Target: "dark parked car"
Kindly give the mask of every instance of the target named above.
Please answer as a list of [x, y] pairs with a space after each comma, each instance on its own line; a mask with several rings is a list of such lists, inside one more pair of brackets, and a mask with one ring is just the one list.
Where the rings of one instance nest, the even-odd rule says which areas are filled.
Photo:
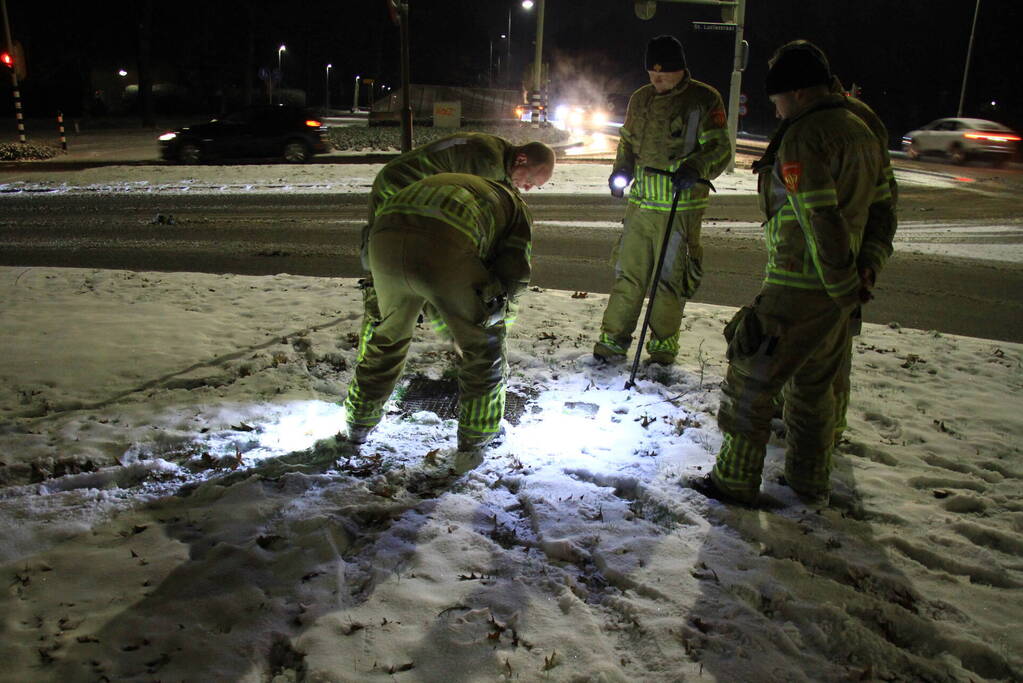
[[954, 164], [964, 164], [971, 158], [988, 158], [997, 166], [1004, 164], [1015, 155], [1020, 136], [1002, 124], [982, 119], [950, 117], [936, 120], [921, 128], [907, 133], [903, 138], [903, 148], [909, 158], [915, 160], [928, 154], [947, 155]]
[[258, 106], [247, 108], [224, 117], [163, 134], [159, 138], [162, 156], [165, 160], [189, 164], [228, 158], [255, 158], [276, 157], [290, 163], [303, 163], [314, 155], [329, 152], [329, 145], [325, 136], [326, 129], [321, 118], [310, 111], [299, 107], [279, 106]]

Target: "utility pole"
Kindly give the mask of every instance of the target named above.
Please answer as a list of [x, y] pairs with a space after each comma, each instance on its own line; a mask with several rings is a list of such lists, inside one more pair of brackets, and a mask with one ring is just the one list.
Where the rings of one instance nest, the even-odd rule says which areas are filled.
[[412, 150], [412, 111], [410, 101], [410, 79], [409, 14], [407, 0], [390, 0], [393, 2], [397, 1], [397, 7], [400, 25], [401, 60], [402, 100], [401, 127], [402, 141], [401, 149], [402, 153]]
[[508, 14], [507, 43], [505, 74], [506, 85], [510, 88], [511, 84], [512, 75], [511, 68], [511, 29], [512, 25], [511, 21], [512, 15], [511, 9], [509, 7]]
[[980, 5], [980, 0], [977, 0], [973, 20], [968, 47], [962, 82], [961, 91], [957, 112], [957, 117], [963, 117], [964, 102], [968, 75], [972, 54], [972, 50], [974, 42], [975, 32]]
[[[537, 32], [536, 30], [533, 90], [531, 97], [531, 104], [532, 108], [531, 123], [533, 128], [541, 127], [540, 115], [543, 98], [542, 69], [542, 53], [544, 12], [545, 0], [538, 0], [536, 4], [537, 10]], [[543, 123], [546, 124], [546, 116]]]
[[[11, 75], [16, 116], [17, 126], [21, 143], [26, 143], [26, 139], [17, 70], [20, 66], [16, 63], [11, 66]], [[0, 0], [0, 8], [2, 8], [6, 45], [6, 50], [11, 55], [15, 55], [14, 44], [11, 37], [11, 33], [6, 4], [6, 0]]]

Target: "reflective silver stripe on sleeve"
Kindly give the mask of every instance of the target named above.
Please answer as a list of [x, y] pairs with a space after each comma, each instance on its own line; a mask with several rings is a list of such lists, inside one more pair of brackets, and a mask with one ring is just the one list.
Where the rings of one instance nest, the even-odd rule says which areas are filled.
[[702, 117], [702, 113], [700, 109], [695, 109], [690, 112], [687, 125], [685, 145], [683, 151], [683, 158], [691, 153], [695, 150], [697, 140], [699, 123]]

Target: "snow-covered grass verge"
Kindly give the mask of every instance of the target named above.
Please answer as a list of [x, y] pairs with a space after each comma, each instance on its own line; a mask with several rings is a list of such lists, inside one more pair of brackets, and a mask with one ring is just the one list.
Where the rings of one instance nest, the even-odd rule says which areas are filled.
[[[10, 680], [438, 680], [459, 671], [460, 680], [665, 681], [704, 677], [719, 680], [1018, 680], [1023, 674], [1020, 593], [1023, 582], [1023, 468], [1020, 451], [1023, 346], [869, 324], [856, 343], [849, 437], [837, 458], [831, 507], [806, 508], [778, 481], [783, 445], [772, 440], [765, 483], [769, 504], [756, 510], [720, 505], [683, 486], [683, 477], [708, 470], [720, 439], [714, 418], [724, 357], [720, 330], [733, 311], [709, 305], [687, 306], [681, 362], [671, 369], [642, 368], [637, 389], [624, 391], [627, 367], [593, 367], [588, 354], [606, 297], [530, 290], [509, 340], [512, 390], [532, 398], [503, 443], [465, 476], [455, 476], [454, 424], [429, 412], [390, 413], [362, 450], [343, 449], [332, 437], [344, 420], [338, 403], [351, 374], [362, 304], [353, 280], [0, 267], [3, 356], [0, 363], [0, 568], [8, 588], [0, 602], [4, 669]], [[453, 357], [447, 344], [420, 329], [406, 371], [436, 378], [448, 373]]]

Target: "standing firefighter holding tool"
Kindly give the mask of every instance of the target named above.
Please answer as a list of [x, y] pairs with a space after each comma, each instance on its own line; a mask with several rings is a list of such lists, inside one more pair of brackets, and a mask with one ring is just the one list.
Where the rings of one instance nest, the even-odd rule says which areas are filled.
[[[709, 182], [725, 169], [733, 155], [726, 128], [726, 113], [720, 96], [714, 88], [690, 78], [681, 44], [673, 37], [664, 35], [652, 39], [647, 47], [646, 66], [651, 83], [634, 92], [630, 100], [609, 185], [613, 196], [625, 197], [625, 188], [631, 183], [622, 236], [615, 251], [615, 279], [601, 325], [601, 334], [592, 351], [597, 359], [615, 361], [626, 357], [647, 291], [651, 286], [666, 230], [670, 230], [649, 318], [650, 338], [645, 346], [651, 361], [669, 365], [677, 357], [679, 332], [685, 301], [694, 295], [702, 278], [701, 218], [708, 204]], [[677, 210], [668, 226], [675, 193], [678, 197]]]
[[768, 254], [764, 283], [752, 306], [743, 307], [726, 327], [728, 366], [717, 419], [724, 439], [711, 474], [690, 482], [691, 487], [711, 497], [752, 504], [758, 499], [776, 395], [783, 392], [786, 432], [785, 483], [808, 503], [828, 501], [837, 416], [835, 380], [849, 369], [847, 361], [851, 314], [868, 299], [873, 276], [891, 249], [892, 218], [892, 191], [878, 138], [845, 101], [844, 95], [831, 92], [832, 76], [822, 53], [809, 49], [792, 49], [782, 52], [769, 67], [765, 90], [783, 122], [770, 146], [778, 151], [770, 164], [760, 169], [759, 188]]
[[459, 390], [458, 451], [476, 455], [498, 438], [505, 405], [506, 356], [505, 339], [507, 308], [529, 283], [531, 268], [531, 217], [519, 193], [504, 184], [468, 174], [439, 173], [414, 183], [387, 199], [378, 210], [368, 238], [369, 263], [378, 297], [367, 300], [357, 362], [345, 403], [349, 443], [363, 443], [382, 417], [382, 410], [402, 372], [417, 320], [425, 303], [431, 305], [449, 329], [459, 356], [458, 380]]

